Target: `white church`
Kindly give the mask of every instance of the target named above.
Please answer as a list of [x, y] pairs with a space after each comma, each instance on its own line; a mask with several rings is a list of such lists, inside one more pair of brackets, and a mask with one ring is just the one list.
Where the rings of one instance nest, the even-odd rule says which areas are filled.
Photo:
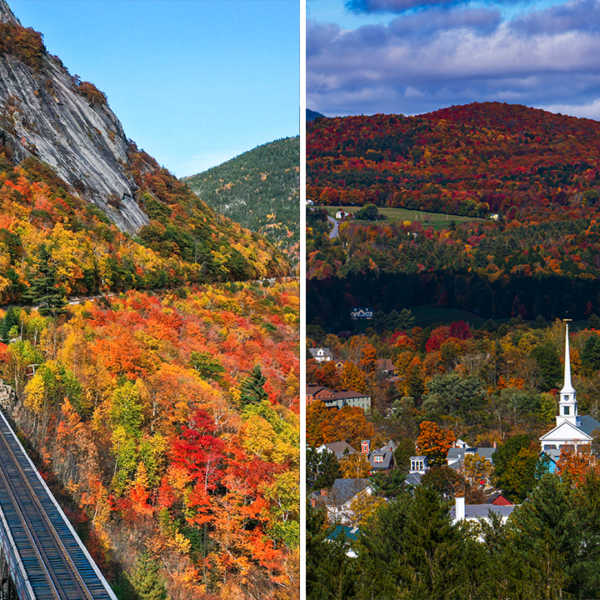
[[582, 445], [591, 444], [593, 431], [600, 428], [600, 423], [590, 416], [584, 415], [578, 415], [575, 389], [572, 387], [569, 345], [569, 331], [567, 322], [566, 329], [565, 364], [564, 385], [560, 393], [559, 412], [556, 418], [556, 427], [540, 438], [542, 450], [553, 458], [558, 459], [562, 446], [571, 446], [575, 452]]

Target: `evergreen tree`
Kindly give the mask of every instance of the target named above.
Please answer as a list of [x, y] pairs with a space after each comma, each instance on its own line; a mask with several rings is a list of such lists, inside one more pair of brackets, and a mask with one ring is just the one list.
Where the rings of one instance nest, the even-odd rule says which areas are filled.
[[357, 586], [357, 598], [363, 599], [384, 600], [391, 598], [398, 597], [400, 590], [405, 590], [407, 583], [404, 563], [405, 545], [405, 532], [408, 522], [411, 503], [411, 496], [406, 492], [400, 494], [380, 509], [376, 518], [369, 521], [365, 527], [361, 530], [357, 545], [357, 572], [361, 573]]
[[38, 307], [41, 315], [45, 316], [49, 315], [55, 317], [66, 312], [67, 302], [66, 293], [63, 287], [58, 283], [55, 269], [50, 263], [50, 255], [45, 245], [41, 245], [39, 251], [39, 257], [40, 261], [37, 276], [31, 280], [29, 289], [23, 293], [23, 298], [31, 302]]
[[266, 379], [262, 374], [260, 366], [256, 365], [251, 372], [251, 373], [242, 383], [240, 389], [241, 394], [240, 399], [243, 404], [258, 404], [269, 397], [268, 396], [264, 389], [264, 384], [266, 383]]
[[200, 375], [203, 379], [207, 380], [211, 379], [217, 381], [221, 379], [221, 374], [225, 372], [225, 370], [218, 359], [213, 357], [209, 352], [200, 352], [192, 351], [190, 357], [190, 364]]
[[145, 552], [138, 557], [136, 563], [136, 567], [130, 577], [130, 582], [137, 594], [139, 600], [166, 600], [167, 594], [164, 581], [159, 571], [159, 567], [157, 562], [151, 558], [148, 552]]
[[467, 570], [462, 563], [464, 544], [462, 530], [451, 522], [448, 503], [442, 500], [434, 490], [424, 487], [418, 487], [415, 492], [404, 533], [404, 568], [411, 590], [410, 598], [417, 600], [463, 600], [467, 583], [465, 577]]
[[6, 312], [5, 316], [0, 325], [0, 340], [4, 343], [8, 343], [12, 337], [17, 337], [12, 335], [14, 332], [13, 328], [18, 327], [19, 323], [18, 315], [16, 311], [12, 306]]
[[532, 350], [530, 355], [537, 363], [540, 369], [542, 376], [542, 383], [540, 386], [540, 391], [548, 391], [553, 388], [558, 388], [560, 384], [563, 372], [559, 354], [555, 346], [551, 342], [546, 344], [537, 346]]
[[530, 501], [522, 506], [513, 517], [514, 532], [511, 544], [507, 546], [506, 563], [511, 572], [513, 594], [547, 600], [569, 596], [568, 592], [569, 584], [577, 570], [577, 558], [581, 549], [581, 529], [577, 521], [571, 500], [571, 491], [569, 482], [550, 474], [545, 474], [541, 479], [538, 486], [530, 493]]
[[354, 597], [356, 576], [354, 558], [348, 556], [350, 545], [346, 535], [342, 532], [333, 539], [327, 539], [335, 529], [326, 525], [326, 519], [324, 511], [307, 506], [306, 529], [306, 596], [308, 600], [348, 600]]
[[584, 347], [581, 353], [581, 365], [584, 373], [589, 375], [600, 368], [600, 336], [593, 334], [588, 337], [584, 345]]
[[307, 493], [329, 487], [335, 483], [335, 479], [341, 477], [340, 466], [335, 453], [326, 450], [322, 452], [318, 452], [313, 448], [307, 448], [306, 461]]

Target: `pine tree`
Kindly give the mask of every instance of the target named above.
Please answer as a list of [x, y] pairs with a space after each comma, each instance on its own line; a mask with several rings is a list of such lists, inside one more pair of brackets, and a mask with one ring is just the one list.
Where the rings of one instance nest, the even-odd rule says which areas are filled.
[[306, 467], [307, 489], [308, 493], [314, 490], [318, 490], [332, 486], [336, 478], [340, 478], [340, 467], [335, 453], [326, 450], [322, 452], [317, 452], [317, 450], [312, 448], [308, 448], [306, 456]]
[[150, 557], [149, 553], [145, 552], [138, 557], [136, 563], [136, 567], [130, 577], [130, 581], [140, 600], [166, 600], [167, 596], [164, 580], [160, 574], [157, 562]]
[[461, 564], [464, 547], [460, 528], [452, 524], [447, 503], [441, 500], [437, 493], [430, 488], [418, 487], [409, 512], [404, 538], [404, 560], [406, 576], [412, 591], [410, 597], [416, 599], [439, 600], [464, 599], [465, 577], [465, 570]]
[[328, 539], [335, 529], [326, 525], [325, 511], [312, 509], [309, 505], [307, 508], [306, 527], [306, 594], [307, 600], [348, 600], [354, 597], [356, 578], [354, 559], [348, 556], [350, 545], [347, 536], [342, 532], [333, 539]]
[[243, 404], [257, 404], [268, 398], [268, 394], [264, 391], [264, 384], [266, 383], [266, 379], [262, 374], [260, 366], [256, 365], [251, 372], [251, 374], [242, 382], [240, 390], [241, 394], [240, 399]]
[[512, 520], [514, 528], [511, 544], [507, 546], [506, 564], [510, 567], [514, 588], [513, 592], [521, 597], [530, 595], [541, 600], [550, 600], [568, 596], [568, 582], [576, 572], [576, 561], [581, 549], [581, 531], [571, 501], [571, 491], [569, 482], [551, 474], [546, 474], [541, 479], [538, 486], [530, 493], [530, 502], [522, 505]]
[[55, 270], [50, 263], [50, 255], [45, 245], [41, 245], [39, 251], [39, 256], [40, 262], [38, 268], [38, 276], [31, 280], [29, 289], [23, 294], [23, 298], [30, 301], [35, 305], [39, 307], [39, 313], [43, 316], [51, 316], [55, 317], [66, 312], [67, 302], [66, 293], [63, 287], [58, 283]]

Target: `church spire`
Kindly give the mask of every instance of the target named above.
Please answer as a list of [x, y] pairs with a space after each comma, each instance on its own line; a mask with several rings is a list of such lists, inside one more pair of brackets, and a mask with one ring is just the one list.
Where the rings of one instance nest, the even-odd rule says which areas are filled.
[[575, 391], [572, 385], [571, 378], [570, 352], [569, 347], [569, 329], [568, 320], [566, 320], [566, 332], [565, 355], [564, 385], [561, 394], [574, 394]]
[[564, 386], [560, 393], [559, 410], [557, 417], [557, 426], [566, 421], [578, 427], [580, 424], [580, 419], [577, 413], [577, 403], [575, 390], [572, 385], [571, 376], [570, 354], [569, 347], [569, 328], [568, 323], [571, 319], [565, 319], [566, 327], [565, 357], [564, 378]]

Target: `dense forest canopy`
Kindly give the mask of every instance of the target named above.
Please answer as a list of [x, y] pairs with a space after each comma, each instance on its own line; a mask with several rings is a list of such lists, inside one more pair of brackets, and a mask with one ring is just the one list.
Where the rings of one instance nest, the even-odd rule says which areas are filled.
[[380, 206], [400, 207], [476, 217], [497, 213], [511, 219], [523, 208], [556, 208], [570, 206], [594, 206], [600, 196], [599, 188], [600, 124], [595, 121], [564, 116], [522, 106], [497, 103], [474, 103], [464, 106], [456, 106], [420, 116], [383, 115], [322, 119], [310, 122], [307, 127], [307, 196], [318, 203], [336, 205], [373, 203]]
[[[266, 287], [256, 283], [184, 288], [158, 296], [136, 291], [107, 299], [67, 307], [56, 317], [36, 310], [12, 308], [5, 312], [0, 327], [3, 339], [12, 343], [0, 345], [0, 374], [16, 390], [19, 400], [11, 414], [62, 499], [88, 547], [123, 599], [143, 598], [144, 584], [177, 598], [223, 597], [260, 591], [267, 597], [287, 598], [296, 595], [299, 534], [299, 490], [298, 283], [282, 282]], [[154, 565], [153, 573], [144, 575], [148, 564]]]

